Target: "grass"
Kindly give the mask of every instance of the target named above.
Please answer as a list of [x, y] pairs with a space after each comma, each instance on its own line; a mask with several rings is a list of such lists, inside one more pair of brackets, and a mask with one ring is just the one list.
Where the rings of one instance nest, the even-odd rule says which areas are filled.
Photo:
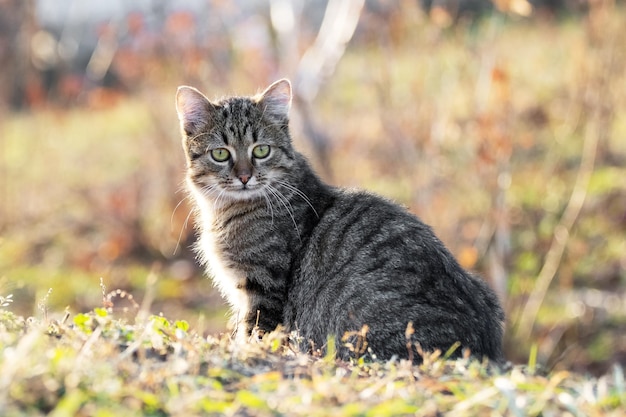
[[459, 416], [500, 415], [515, 416], [562, 415], [585, 416], [620, 416], [626, 406], [626, 392], [623, 369], [616, 366], [609, 374], [597, 379], [563, 371], [545, 374], [536, 369], [534, 362], [501, 370], [472, 359], [444, 360], [439, 353], [425, 357], [424, 364], [416, 365], [407, 361], [367, 362], [360, 360], [345, 362], [335, 359], [331, 348], [325, 356], [301, 353], [290, 342], [296, 336], [277, 332], [243, 346], [234, 344], [227, 335], [203, 337], [184, 320], [173, 320], [139, 311], [131, 322], [120, 317], [110, 307], [61, 318], [25, 319], [5, 309], [0, 310], [0, 408], [6, 417], [22, 415], [77, 416], [147, 415], [154, 416], [181, 415], [312, 416], [338, 415], [347, 416], [452, 415]]
[[[502, 294], [507, 312], [506, 355], [516, 366], [498, 372], [466, 359], [451, 363], [434, 357], [419, 367], [405, 363], [345, 363], [292, 351], [288, 335], [275, 334], [247, 347], [233, 346], [225, 335], [224, 303], [198, 269], [189, 248], [194, 236], [188, 222], [189, 207], [179, 189], [185, 170], [172, 98], [177, 84], [192, 83], [212, 96], [233, 92], [248, 93], [270, 81], [256, 66], [257, 59], [243, 59], [222, 78], [164, 62], [147, 60], [150, 70], [129, 96], [118, 98], [114, 105], [60, 109], [53, 106], [25, 112], [0, 114], [0, 296], [1, 311], [0, 414], [113, 415], [151, 414], [348, 415], [436, 414], [467, 415], [619, 415], [624, 405], [624, 366], [626, 310], [623, 300], [626, 265], [624, 234], [626, 135], [626, 64], [623, 5], [606, 14], [598, 36], [589, 17], [518, 21], [496, 17], [443, 30], [427, 22], [421, 14], [400, 12], [393, 18], [404, 23], [386, 33], [378, 23], [348, 47], [331, 79], [322, 88], [312, 110], [315, 123], [332, 141], [325, 161], [333, 170], [325, 176], [332, 184], [370, 189], [405, 204], [430, 225], [466, 266], [492, 281], [495, 228], [508, 235], [508, 252], [501, 258], [506, 276]], [[579, 172], [586, 133], [600, 131], [597, 153], [580, 213], [570, 230], [554, 279], [541, 306], [530, 337], [521, 338], [515, 329], [550, 248]], [[112, 311], [93, 290], [100, 278], [142, 304], [138, 312], [128, 297], [116, 299]], [[292, 129], [296, 145], [321, 167], [302, 132], [295, 111]]]

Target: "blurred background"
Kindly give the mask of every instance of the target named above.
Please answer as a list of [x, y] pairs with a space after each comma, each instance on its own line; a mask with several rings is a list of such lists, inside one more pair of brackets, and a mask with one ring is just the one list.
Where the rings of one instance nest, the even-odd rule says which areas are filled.
[[466, 268], [476, 271], [495, 288], [507, 310], [506, 355], [514, 363], [527, 363], [532, 350], [546, 369], [569, 369], [600, 375], [616, 363], [626, 366], [626, 5], [620, 0], [366, 0], [170, 1], [160, 0], [89, 2], [74, 0], [0, 0], [0, 296], [12, 295], [11, 312], [51, 319], [112, 303], [115, 312], [131, 320], [138, 305], [172, 319], [185, 319], [202, 334], [225, 331], [225, 304], [196, 265], [190, 247], [194, 240], [190, 207], [181, 188], [185, 169], [174, 105], [176, 86], [193, 85], [210, 97], [257, 92], [279, 77], [290, 77], [295, 88], [291, 130], [297, 147], [307, 155], [325, 180], [341, 186], [365, 188], [400, 201], [432, 227]]

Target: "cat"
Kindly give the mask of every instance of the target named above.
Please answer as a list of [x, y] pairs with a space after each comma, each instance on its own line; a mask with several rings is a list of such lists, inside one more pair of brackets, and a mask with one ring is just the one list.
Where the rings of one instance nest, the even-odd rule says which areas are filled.
[[288, 331], [297, 331], [309, 350], [323, 349], [331, 336], [337, 341], [339, 356], [343, 358], [365, 354], [378, 359], [409, 358], [421, 360], [420, 352], [445, 351], [460, 344], [451, 356], [458, 358], [466, 348], [475, 357], [501, 363], [504, 313], [495, 294], [484, 282], [465, 271], [428, 226], [399, 205], [369, 192], [344, 190], [325, 184], [314, 172], [305, 158], [292, 147], [288, 115], [292, 99], [291, 82], [282, 78], [261, 93], [250, 97], [230, 97], [214, 102], [192, 87], [180, 86], [175, 97], [187, 165], [186, 185], [197, 210], [198, 257], [231, 307], [236, 340], [247, 340], [254, 328], [267, 333], [280, 325]]

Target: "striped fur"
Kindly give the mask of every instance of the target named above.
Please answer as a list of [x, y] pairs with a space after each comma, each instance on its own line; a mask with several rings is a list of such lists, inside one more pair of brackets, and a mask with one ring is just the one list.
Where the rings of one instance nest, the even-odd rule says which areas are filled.
[[[197, 206], [199, 239], [198, 254], [217, 287], [232, 307], [234, 326], [239, 340], [246, 340], [254, 326], [269, 332], [279, 324], [289, 330], [298, 330], [308, 347], [323, 348], [329, 336], [346, 340], [367, 349], [368, 354], [381, 358], [419, 356], [417, 352], [407, 353], [407, 328], [410, 322], [413, 330], [409, 337], [425, 351], [447, 350], [457, 342], [477, 357], [487, 357], [496, 362], [502, 361], [502, 326], [504, 314], [493, 291], [481, 280], [464, 271], [428, 226], [401, 207], [383, 198], [366, 192], [342, 190], [323, 183], [312, 170], [304, 157], [293, 149], [288, 128], [288, 112], [291, 100], [291, 86], [287, 80], [279, 80], [258, 96], [234, 97], [212, 102], [192, 87], [180, 87], [177, 96], [177, 108], [188, 165], [187, 186]], [[226, 149], [230, 155], [226, 161], [219, 162], [211, 155], [216, 148]], [[355, 353], [345, 346], [338, 351], [343, 358]], [[257, 157], [262, 150], [259, 146], [269, 145], [269, 156]]]

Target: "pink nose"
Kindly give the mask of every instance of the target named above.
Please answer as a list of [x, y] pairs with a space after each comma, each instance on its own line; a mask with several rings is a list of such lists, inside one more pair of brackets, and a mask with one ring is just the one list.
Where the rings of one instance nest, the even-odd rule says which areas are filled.
[[241, 183], [245, 185], [250, 179], [250, 174], [240, 174], [238, 178], [240, 179]]

